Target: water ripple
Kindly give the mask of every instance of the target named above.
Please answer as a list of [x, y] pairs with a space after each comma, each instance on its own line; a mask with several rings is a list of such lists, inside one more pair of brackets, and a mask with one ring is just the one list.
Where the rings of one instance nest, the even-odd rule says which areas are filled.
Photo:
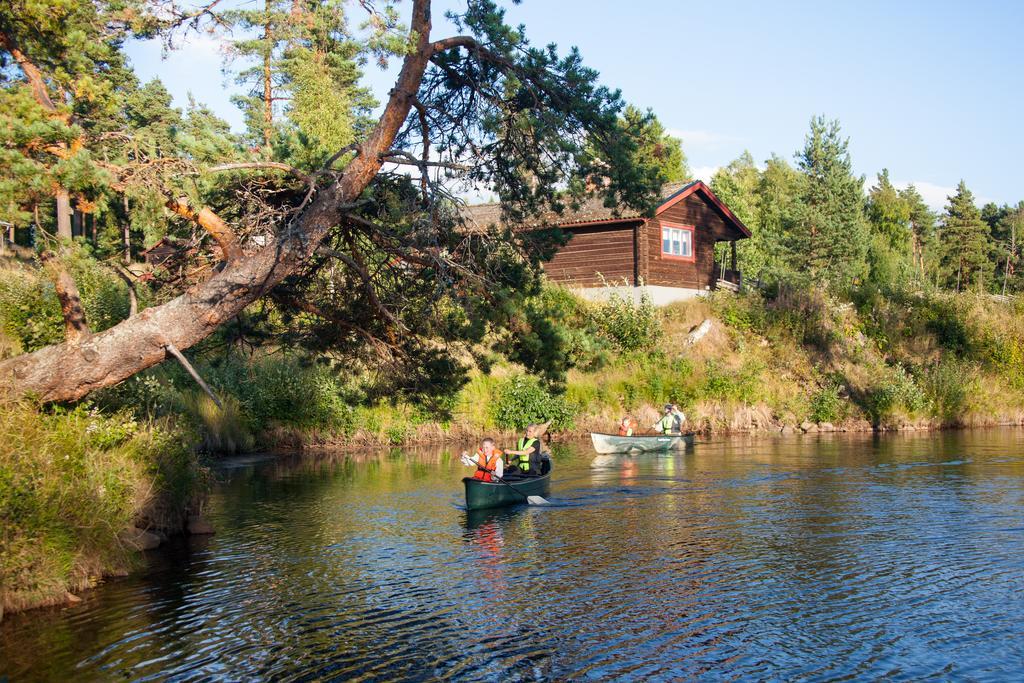
[[958, 679], [1005, 680], [1018, 676], [1024, 655], [1024, 453], [1018, 431], [993, 431], [923, 438], [718, 441], [673, 457], [596, 459], [584, 449], [560, 453], [551, 499], [557, 506], [467, 513], [452, 505], [460, 471], [434, 456], [375, 459], [353, 465], [348, 459], [243, 462], [226, 469], [210, 507], [217, 536], [175, 541], [149, 557], [149, 570], [92, 591], [78, 608], [15, 615], [0, 625], [0, 673], [14, 680], [91, 679], [164, 680], [463, 680], [467, 681], [736, 679], [821, 681]]

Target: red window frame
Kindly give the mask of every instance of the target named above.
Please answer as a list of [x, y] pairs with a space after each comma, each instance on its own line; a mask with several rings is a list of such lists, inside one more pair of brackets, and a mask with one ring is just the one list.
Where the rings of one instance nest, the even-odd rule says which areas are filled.
[[[661, 255], [663, 259], [676, 260], [690, 262], [696, 262], [695, 226], [665, 222], [661, 222], [659, 229], [659, 243], [661, 246]], [[686, 256], [669, 253], [665, 251], [663, 233], [665, 228], [679, 230], [689, 232], [690, 236], [690, 255]]]

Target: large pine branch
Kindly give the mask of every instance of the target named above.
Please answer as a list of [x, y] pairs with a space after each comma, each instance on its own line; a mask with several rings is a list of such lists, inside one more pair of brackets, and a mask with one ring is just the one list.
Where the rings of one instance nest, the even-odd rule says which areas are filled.
[[45, 401], [77, 400], [97, 389], [117, 383], [165, 359], [169, 348], [186, 349], [201, 341], [288, 276], [299, 271], [342, 218], [343, 208], [357, 199], [381, 169], [383, 154], [389, 150], [411, 109], [432, 51], [430, 40], [430, 0], [414, 0], [411, 28], [417, 46], [407, 55], [386, 106], [373, 131], [338, 180], [320, 192], [295, 221], [279, 233], [276, 240], [259, 251], [228, 261], [224, 269], [197, 287], [164, 304], [145, 310], [105, 331], [75, 343], [62, 343], [0, 362], [0, 380], [13, 394], [31, 394]]

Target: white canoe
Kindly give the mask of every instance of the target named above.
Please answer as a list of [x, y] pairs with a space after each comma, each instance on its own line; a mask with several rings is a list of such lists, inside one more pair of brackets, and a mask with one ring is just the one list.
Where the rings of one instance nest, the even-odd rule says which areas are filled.
[[596, 433], [591, 433], [594, 448], [600, 454], [628, 453], [633, 452], [662, 452], [682, 449], [687, 445], [693, 445], [695, 436], [693, 432], [679, 435], [653, 435], [621, 436], [612, 434]]

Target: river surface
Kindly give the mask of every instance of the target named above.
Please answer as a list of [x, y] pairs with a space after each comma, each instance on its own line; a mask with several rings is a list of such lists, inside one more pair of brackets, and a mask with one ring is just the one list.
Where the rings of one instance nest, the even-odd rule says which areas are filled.
[[0, 679], [21, 680], [625, 680], [731, 679], [750, 680], [1022, 680], [1024, 676], [1024, 431], [1009, 429], [906, 435], [836, 435], [718, 439], [673, 456], [598, 457], [585, 445], [556, 447], [550, 507], [521, 507], [474, 515], [461, 510], [463, 467], [446, 451], [324, 455], [235, 461], [220, 468], [208, 511], [217, 535], [176, 540], [148, 554], [142, 571], [87, 592], [80, 606], [10, 615], [0, 625]]

